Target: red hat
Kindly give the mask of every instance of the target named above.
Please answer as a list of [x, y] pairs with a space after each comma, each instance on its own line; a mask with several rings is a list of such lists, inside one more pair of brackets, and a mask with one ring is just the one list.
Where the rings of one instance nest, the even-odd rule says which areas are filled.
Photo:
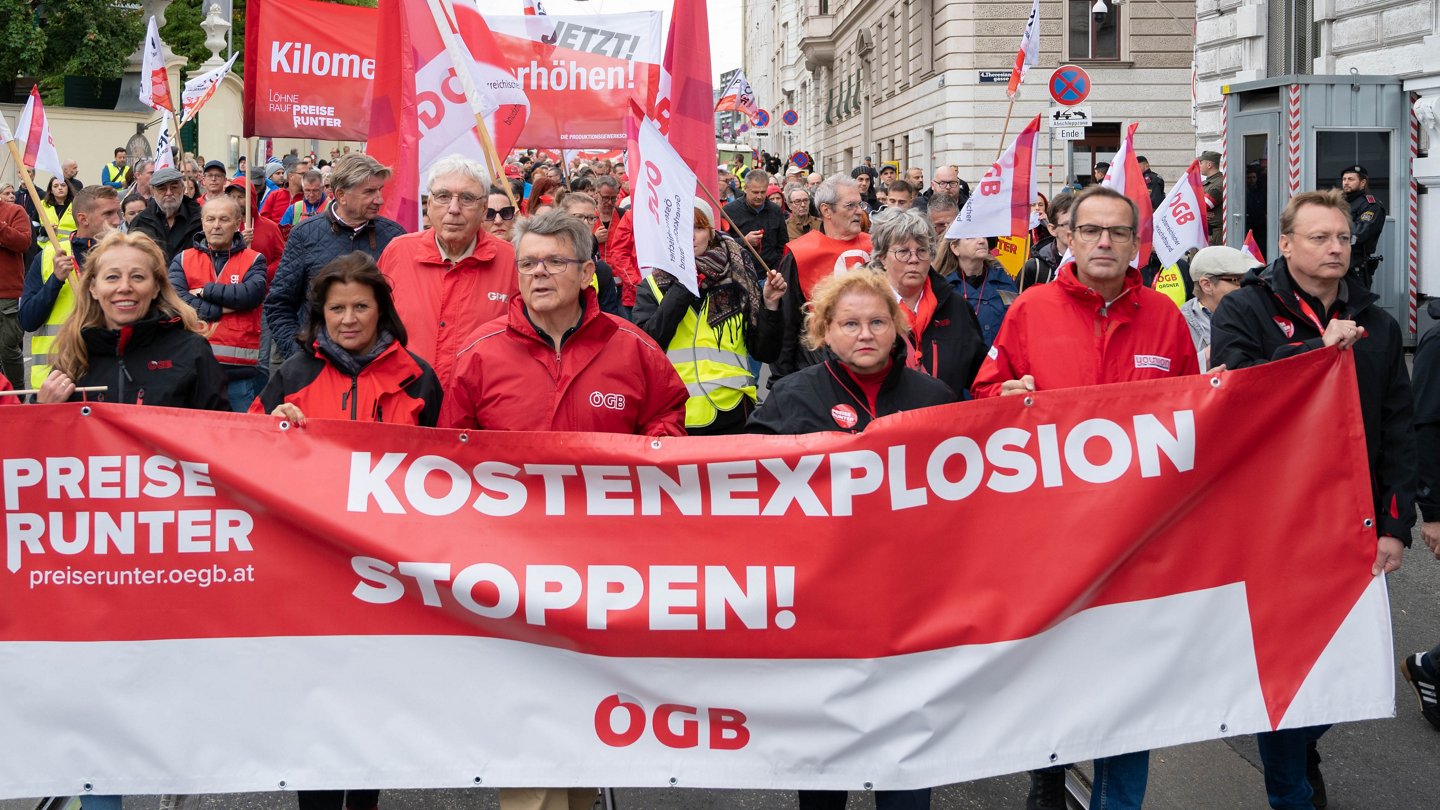
[[507, 178], [519, 178], [523, 176], [522, 170], [516, 164], [505, 164], [504, 173]]
[[778, 194], [782, 193], [782, 189], [778, 186], [772, 184], [772, 185], [767, 186], [766, 193], [767, 197], [774, 194]]

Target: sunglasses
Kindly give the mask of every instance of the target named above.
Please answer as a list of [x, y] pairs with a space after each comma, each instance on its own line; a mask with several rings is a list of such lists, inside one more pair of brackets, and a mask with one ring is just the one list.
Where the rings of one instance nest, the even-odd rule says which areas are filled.
[[500, 209], [487, 208], [485, 215], [487, 222], [498, 218], [504, 221], [510, 221], [514, 219], [516, 214], [516, 209], [512, 206], [506, 206]]

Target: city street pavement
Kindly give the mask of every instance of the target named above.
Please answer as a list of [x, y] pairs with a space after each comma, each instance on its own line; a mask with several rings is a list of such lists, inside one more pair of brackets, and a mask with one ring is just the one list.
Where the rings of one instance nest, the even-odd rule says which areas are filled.
[[[1414, 693], [1396, 672], [1397, 717], [1336, 726], [1320, 742], [1332, 810], [1380, 810], [1440, 807], [1440, 734], [1420, 716]], [[1187, 808], [1263, 809], [1267, 806], [1253, 737], [1241, 737], [1162, 750], [1152, 754], [1150, 788], [1145, 807], [1160, 810]], [[1434, 646], [1440, 638], [1440, 566], [1419, 539], [1417, 530], [1414, 547], [1407, 552], [1402, 570], [1390, 578], [1396, 657]], [[623, 810], [789, 810], [795, 806], [794, 793], [774, 791], [693, 790], [657, 788], [617, 790], [617, 806]], [[933, 805], [938, 810], [982, 808], [1023, 808], [1029, 779], [1022, 774], [942, 787], [935, 791]], [[381, 798], [381, 810], [497, 810], [498, 803], [494, 789], [385, 791]], [[293, 793], [272, 793], [206, 795], [181, 810], [295, 810]], [[157, 796], [127, 797], [124, 810], [158, 810]], [[37, 800], [0, 801], [0, 810], [36, 810]], [[874, 807], [871, 798], [852, 794], [849, 810]]]

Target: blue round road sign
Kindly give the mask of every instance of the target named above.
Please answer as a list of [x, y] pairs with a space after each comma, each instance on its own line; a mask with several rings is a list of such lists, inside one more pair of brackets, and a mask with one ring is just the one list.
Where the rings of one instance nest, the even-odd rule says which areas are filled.
[[809, 166], [809, 158], [804, 152], [798, 151], [791, 155], [790, 160], [791, 164], [799, 168], [804, 169]]
[[793, 126], [798, 123], [798, 113], [792, 109], [788, 109], [782, 115], [782, 121], [788, 126]]
[[754, 126], [757, 128], [765, 128], [770, 123], [770, 116], [767, 110], [760, 110], [757, 115], [754, 121]]
[[1052, 73], [1049, 83], [1049, 91], [1051, 96], [1057, 103], [1068, 106], [1080, 104], [1087, 98], [1091, 90], [1091, 82], [1087, 72], [1083, 68], [1073, 65], [1062, 65]]

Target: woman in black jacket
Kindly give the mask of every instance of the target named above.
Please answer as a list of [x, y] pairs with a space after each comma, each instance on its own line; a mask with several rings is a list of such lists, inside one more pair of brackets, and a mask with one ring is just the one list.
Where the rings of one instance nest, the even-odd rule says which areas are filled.
[[98, 401], [228, 411], [224, 374], [214, 356], [195, 312], [180, 300], [169, 282], [163, 254], [149, 236], [113, 232], [90, 251], [80, 278], [75, 308], [57, 335], [54, 368], [40, 388], [38, 402], [50, 403], [81, 399], [76, 387], [105, 386], [107, 390], [85, 398]]
[[750, 372], [749, 359], [767, 363], [778, 360], [783, 324], [780, 302], [787, 287], [782, 275], [771, 269], [762, 292], [748, 251], [736, 241], [713, 229], [708, 203], [698, 197], [695, 202], [694, 247], [699, 298], [692, 294], [671, 274], [658, 270], [638, 286], [631, 319], [664, 349], [691, 393], [686, 406], [686, 431], [691, 435], [741, 434], [757, 399], [756, 380]]

